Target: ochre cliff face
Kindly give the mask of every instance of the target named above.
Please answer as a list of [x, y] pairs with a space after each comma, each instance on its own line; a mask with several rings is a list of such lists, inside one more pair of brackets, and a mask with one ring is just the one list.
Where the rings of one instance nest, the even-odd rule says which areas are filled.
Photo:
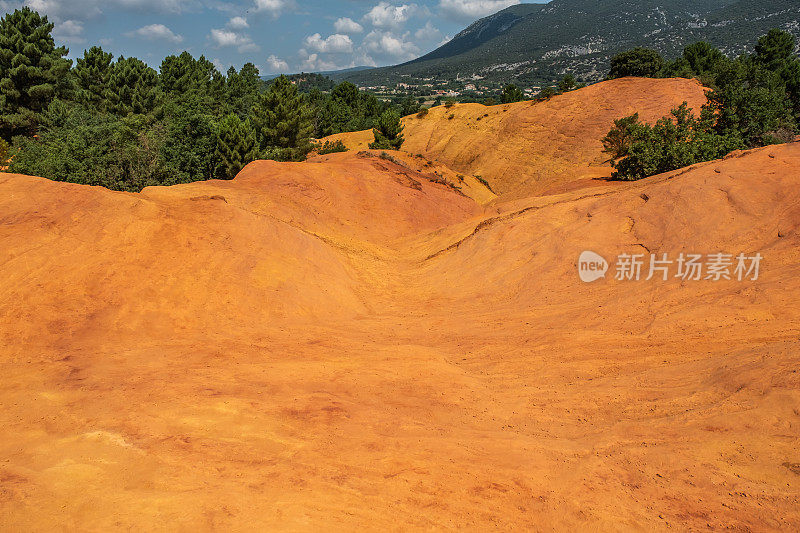
[[[608, 176], [598, 141], [613, 119], [637, 110], [648, 121], [683, 101], [701, 98], [703, 89], [689, 81], [623, 80], [557, 97], [546, 104], [491, 107], [455, 106], [453, 121], [432, 114], [421, 122], [458, 124], [468, 139], [479, 110], [489, 114], [495, 145], [456, 145], [441, 131], [407, 118], [407, 154], [345, 152], [298, 163], [255, 162], [232, 181], [212, 181], [127, 193], [0, 173], [0, 530], [139, 530], [568, 529], [635, 530], [702, 529], [799, 530], [800, 513], [800, 143], [765, 148], [633, 183], [583, 181], [575, 169]], [[612, 259], [620, 254], [761, 253], [763, 259], [758, 280], [616, 280], [611, 269], [605, 279], [586, 285], [577, 276], [578, 255], [586, 249]], [[499, 132], [525, 120], [532, 124], [526, 138], [501, 138]], [[484, 172], [498, 196], [485, 194], [471, 176]], [[429, 169], [450, 167], [443, 184]], [[472, 163], [458, 158], [469, 149], [477, 152]], [[545, 159], [558, 169], [538, 174]]]

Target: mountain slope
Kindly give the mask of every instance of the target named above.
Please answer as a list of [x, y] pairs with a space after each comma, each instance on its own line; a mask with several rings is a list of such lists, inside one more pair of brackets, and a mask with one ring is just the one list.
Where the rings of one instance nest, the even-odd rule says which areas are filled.
[[609, 58], [616, 53], [637, 46], [653, 47], [670, 57], [677, 55], [685, 45], [700, 40], [707, 40], [730, 55], [736, 55], [753, 46], [758, 37], [775, 26], [800, 35], [800, 4], [794, 0], [554, 0], [547, 5], [523, 4], [512, 7], [476, 22], [440, 48], [416, 60], [397, 66], [344, 75], [343, 78], [362, 84], [374, 84], [430, 78], [445, 79], [481, 77], [491, 80], [520, 80], [531, 83], [550, 82], [569, 71], [588, 81], [600, 80], [607, 71]]

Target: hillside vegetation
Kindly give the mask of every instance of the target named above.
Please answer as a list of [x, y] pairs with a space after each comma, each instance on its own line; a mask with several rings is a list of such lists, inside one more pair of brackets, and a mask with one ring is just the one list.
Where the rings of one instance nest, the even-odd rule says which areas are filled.
[[259, 158], [287, 161], [302, 161], [314, 147], [310, 139], [338, 132], [374, 127], [386, 113], [415, 113], [419, 108], [417, 101], [384, 102], [346, 82], [334, 86], [326, 94], [301, 79], [281, 77], [264, 83], [254, 65], [248, 62], [238, 71], [232, 68], [222, 75], [206, 57], [195, 58], [187, 52], [166, 57], [157, 71], [135, 57], [114, 57], [97, 46], [87, 49], [74, 65], [66, 57], [68, 50], [57, 45], [52, 37], [53, 23], [26, 7], [8, 14], [0, 21], [0, 138], [13, 146], [7, 151], [13, 158], [10, 170], [65, 181], [103, 186], [117, 190], [138, 191], [148, 185], [165, 185], [217, 178], [231, 179], [248, 163]]
[[794, 0], [554, 0], [547, 4], [522, 4], [513, 6], [474, 23], [441, 47], [422, 57], [402, 65], [342, 74], [342, 78], [364, 85], [407, 83], [424, 83], [426, 79], [442, 82], [457, 79], [471, 81], [475, 77], [488, 81], [515, 81], [522, 84], [540, 86], [552, 84], [566, 73], [573, 73], [580, 81], [593, 82], [605, 78], [611, 56], [640, 45], [654, 48], [667, 57], [677, 57], [685, 46], [698, 41], [708, 41], [730, 57], [752, 50], [753, 42], [772, 28], [781, 28], [800, 36], [800, 5]]

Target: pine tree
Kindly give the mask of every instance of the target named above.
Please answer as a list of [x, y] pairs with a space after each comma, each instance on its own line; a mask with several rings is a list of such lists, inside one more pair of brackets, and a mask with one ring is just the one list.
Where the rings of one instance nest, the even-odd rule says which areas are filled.
[[8, 165], [9, 155], [9, 146], [7, 142], [0, 137], [0, 172], [5, 171]]
[[394, 109], [389, 109], [380, 116], [373, 131], [375, 141], [368, 146], [372, 149], [386, 149], [399, 150], [404, 141], [404, 136], [402, 135], [403, 127], [401, 123], [399, 114]]
[[302, 161], [314, 146], [309, 142], [313, 126], [311, 120], [311, 112], [297, 88], [284, 76], [280, 76], [270, 87], [268, 91], [260, 96], [252, 111], [252, 120], [260, 147], [266, 157], [281, 161]]
[[501, 103], [506, 104], [520, 101], [524, 99], [524, 95], [520, 89], [515, 85], [511, 84], [506, 86], [501, 96]]
[[577, 89], [577, 82], [575, 78], [572, 74], [566, 74], [559, 83], [558, 87], [559, 93], [565, 93]]
[[611, 65], [610, 72], [608, 76], [611, 79], [633, 76], [655, 78], [659, 76], [665, 65], [664, 59], [657, 51], [641, 47], [637, 47], [614, 56], [611, 60]]
[[755, 58], [758, 63], [769, 70], [776, 71], [780, 71], [789, 62], [796, 59], [795, 53], [796, 45], [796, 40], [794, 36], [788, 32], [777, 29], [772, 29], [765, 35], [760, 38], [755, 48]]
[[24, 7], [6, 15], [0, 21], [0, 135], [8, 140], [16, 134], [31, 135], [36, 132], [40, 114], [55, 97], [66, 92], [68, 88], [68, 73], [72, 62], [64, 58], [69, 51], [63, 47], [56, 47], [51, 34], [54, 25], [31, 9]]
[[156, 71], [137, 58], [128, 58], [120, 57], [114, 66], [110, 79], [110, 85], [112, 97], [112, 111], [121, 116], [126, 116], [130, 114], [146, 114], [153, 113], [161, 103], [162, 95], [158, 86], [158, 75]]
[[85, 51], [83, 58], [77, 59], [76, 66], [73, 71], [78, 87], [77, 100], [91, 109], [102, 112], [108, 111], [111, 104], [112, 95], [109, 85], [113, 67], [112, 63], [113, 55], [105, 52], [99, 47], [95, 46]]
[[232, 179], [239, 173], [244, 166], [256, 159], [258, 150], [255, 133], [248, 119], [243, 122], [237, 115], [232, 113], [223, 118], [219, 124], [217, 136], [217, 145], [215, 153], [216, 164], [216, 176], [222, 179]]
[[260, 81], [259, 74], [259, 70], [251, 63], [246, 63], [238, 73], [233, 67], [228, 70], [226, 88], [226, 94], [228, 103], [239, 116], [243, 117], [247, 116], [258, 98]]
[[162, 62], [160, 69], [160, 86], [166, 97], [179, 102], [193, 101], [196, 105], [195, 111], [207, 112], [212, 111], [218, 101], [215, 101], [214, 92], [220, 88], [218, 84], [221, 80], [221, 76], [214, 65], [202, 55], [197, 60], [188, 52], [184, 52], [177, 56], [173, 55], [165, 58]]

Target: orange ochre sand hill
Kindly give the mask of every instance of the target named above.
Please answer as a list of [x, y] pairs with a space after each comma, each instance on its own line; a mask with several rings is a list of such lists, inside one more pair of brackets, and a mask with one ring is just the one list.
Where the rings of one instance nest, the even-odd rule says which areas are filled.
[[[403, 530], [799, 531], [800, 520], [800, 143], [772, 146], [628, 184], [594, 179], [608, 172], [597, 140], [618, 117], [637, 110], [649, 120], [685, 100], [702, 101], [702, 88], [693, 81], [629, 79], [600, 84], [541, 103], [490, 107], [454, 106], [452, 120], [437, 108], [425, 119], [408, 118], [405, 153], [354, 151], [313, 158], [303, 163], [252, 162], [236, 179], [148, 188], [137, 194], [0, 173], [0, 531], [304, 531]], [[612, 260], [621, 254], [738, 253], [763, 256], [758, 278], [617, 280], [612, 266], [604, 279], [585, 284], [578, 277], [578, 256], [587, 249]], [[484, 175], [494, 192], [483, 191], [474, 175]]]

